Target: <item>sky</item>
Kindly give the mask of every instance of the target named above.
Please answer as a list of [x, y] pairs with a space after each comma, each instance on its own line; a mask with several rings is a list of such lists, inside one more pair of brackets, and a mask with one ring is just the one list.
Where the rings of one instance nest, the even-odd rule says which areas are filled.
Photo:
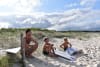
[[[35, 15], [35, 17], [43, 15], [43, 16], [52, 15], [52, 16], [56, 14], [56, 15], [64, 15], [60, 18], [58, 19], [57, 20], [58, 16], [56, 16], [56, 19], [55, 18], [45, 17], [48, 19], [45, 19], [50, 21], [49, 25], [51, 23], [50, 27], [48, 27], [48, 29], [61, 30], [72, 30], [76, 28], [77, 29], [83, 30], [86, 29], [86, 30], [89, 29], [96, 29], [98, 28], [99, 30], [99, 27], [94, 26], [94, 24], [96, 24], [100, 25], [100, 16], [97, 14], [100, 14], [100, 0], [0, 0], [0, 16], [15, 15], [19, 16], [20, 15]], [[1, 21], [0, 19], [0, 28], [5, 27], [3, 28], [8, 28], [11, 24], [11, 22], [7, 21]], [[62, 24], [62, 27], [60, 28], [59, 29], [59, 24]], [[93, 28], [89, 26], [91, 25], [89, 24], [93, 25], [93, 27]], [[79, 20], [78, 17], [78, 16], [80, 16]], [[66, 15], [67, 17], [64, 16]], [[58, 25], [55, 24], [57, 23]], [[54, 21], [55, 19], [56, 21]], [[15, 23], [14, 21], [13, 23]], [[80, 21], [81, 20], [83, 21]]]
[[86, 8], [95, 10], [99, 10], [100, 9], [99, 2], [100, 4], [100, 0], [0, 0], [0, 13], [24, 13], [22, 12], [27, 13], [42, 12], [57, 12], [66, 11], [72, 9], [82, 9]]

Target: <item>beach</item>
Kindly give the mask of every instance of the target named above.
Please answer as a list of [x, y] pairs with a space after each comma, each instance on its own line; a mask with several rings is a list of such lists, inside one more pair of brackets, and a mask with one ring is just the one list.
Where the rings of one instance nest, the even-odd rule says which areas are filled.
[[[85, 40], [71, 39], [73, 38], [69, 39], [70, 42], [73, 46], [74, 47], [78, 49], [82, 49], [84, 53], [84, 54], [77, 55], [76, 57], [77, 59], [73, 62], [71, 62], [66, 59], [60, 58], [61, 57], [57, 57], [51, 58], [53, 57], [47, 57], [43, 55], [41, 51], [38, 53], [33, 54], [33, 56], [34, 56], [36, 57], [32, 59], [28, 59], [29, 65], [29, 67], [100, 67], [100, 44], [99, 46], [100, 42], [100, 37], [95, 37], [97, 38], [92, 37], [94, 38], [91, 38], [87, 40], [85, 38]], [[61, 43], [62, 41], [63, 43], [63, 39], [53, 38], [52, 41], [52, 43], [56, 44], [54, 46], [60, 50], [61, 50], [59, 47], [59, 46]]]
[[[41, 35], [39, 35], [40, 33], [40, 31], [36, 32], [36, 30], [33, 35], [33, 37], [34, 35], [37, 41], [38, 41], [39, 45], [38, 49], [32, 54], [33, 56], [33, 58], [27, 58], [25, 59], [26, 65], [26, 67], [100, 67], [100, 43], [99, 39], [100, 41], [100, 36], [99, 32], [91, 32], [93, 33], [89, 32], [63, 32], [65, 33], [61, 32], [49, 32], [45, 31], [41, 33]], [[66, 59], [59, 57], [49, 57], [42, 54], [43, 45], [44, 45], [43, 39], [46, 35], [47, 36], [50, 38], [50, 42], [54, 44], [54, 48], [55, 47], [59, 50], [63, 52], [63, 49], [60, 48], [60, 46], [63, 42], [63, 38], [66, 37], [67, 37], [69, 42], [71, 43], [73, 48], [77, 48], [78, 50], [82, 49], [84, 53], [76, 55], [75, 54], [76, 60], [74, 61], [70, 61]], [[13, 34], [12, 32], [7, 32], [5, 33], [4, 31], [3, 36], [1, 33], [0, 35], [1, 37], [0, 42], [1, 46], [0, 44], [1, 51], [3, 49], [13, 48], [16, 47], [20, 47], [20, 33], [16, 32], [13, 32], [17, 34]], [[13, 67], [21, 67], [21, 63], [17, 61], [18, 62], [13, 63]], [[0, 52], [0, 56], [3, 56], [1, 55], [5, 53], [1, 52]]]

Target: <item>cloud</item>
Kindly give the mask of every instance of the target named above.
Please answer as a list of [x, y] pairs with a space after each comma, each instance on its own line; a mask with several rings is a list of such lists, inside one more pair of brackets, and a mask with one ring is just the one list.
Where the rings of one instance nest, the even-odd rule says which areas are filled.
[[81, 0], [80, 2], [80, 6], [84, 7], [85, 8], [90, 8], [91, 9], [94, 5], [96, 1], [97, 0]]
[[9, 22], [0, 22], [0, 29], [3, 28], [9, 28], [11, 26]]
[[65, 5], [64, 7], [68, 9], [78, 9], [76, 8], [83, 9], [92, 9], [95, 4], [98, 0], [78, 0], [80, 1], [76, 0], [76, 2], [73, 2]]
[[6, 12], [11, 13], [21, 13], [19, 14], [24, 13], [24, 14], [27, 13], [34, 12], [38, 6], [39, 7], [41, 5], [41, 1], [39, 0], [0, 0], [0, 7], [3, 7], [1, 8], [0, 8], [0, 12], [3, 13], [8, 13]]
[[[33, 16], [28, 15], [24, 16], [22, 15], [22, 21], [17, 22], [19, 23], [22, 22], [23, 24], [23, 22], [25, 23], [20, 26], [21, 27], [26, 26], [31, 27], [46, 28], [51, 30], [51, 29], [59, 31], [74, 30], [99, 30], [100, 28], [100, 22], [99, 24], [100, 20], [99, 15], [100, 15], [100, 11], [98, 10], [90, 10], [92, 11], [85, 9], [87, 10], [72, 9], [74, 10], [70, 10], [65, 12], [59, 13], [60, 12], [55, 13], [51, 13], [45, 14], [41, 16], [41, 14], [39, 17], [39, 14], [37, 18], [35, 14], [34, 16], [32, 15]], [[21, 17], [18, 19], [19, 21], [21, 18]], [[15, 26], [18, 24], [13, 25]]]
[[91, 30], [89, 31], [94, 30], [100, 30], [100, 17], [99, 19], [100, 15], [100, 11], [98, 10], [90, 10], [92, 11], [88, 10], [84, 10], [74, 9], [73, 10], [65, 11], [66, 12], [62, 12], [58, 13], [60, 12], [54, 13], [45, 13], [41, 15], [38, 14], [38, 15], [33, 14], [29, 15], [14, 15], [4, 16], [0, 16], [0, 22], [5, 22], [4, 24], [2, 23], [0, 25], [3, 27], [8, 28], [6, 27], [19, 28], [25, 28], [29, 27], [40, 28], [46, 28], [50, 30], [64, 31], [71, 30]]
[[43, 17], [42, 18], [40, 14], [40, 17], [36, 17], [35, 15], [22, 15], [20, 16], [16, 16], [16, 21], [14, 22], [17, 22], [13, 24], [13, 27], [20, 28], [28, 28], [26, 27], [30, 28], [28, 27], [41, 28], [46, 28], [51, 26], [52, 25], [50, 21], [49, 23], [49, 20]]
[[77, 3], [73, 3], [65, 5], [65, 8], [72, 8], [77, 6], [79, 4]]
[[0, 0], [0, 6], [6, 6], [4, 5], [10, 6], [15, 4], [18, 0]]
[[50, 30], [64, 31], [69, 30], [89, 30], [90, 31], [95, 30], [99, 30], [100, 32], [100, 20], [99, 16], [100, 18], [99, 14], [100, 16], [100, 11], [98, 10], [92, 10], [88, 12], [87, 10], [85, 11], [86, 10], [82, 11], [84, 10], [80, 10], [76, 12], [72, 12], [71, 10], [70, 14], [72, 15], [66, 14], [65, 13], [66, 17], [64, 17], [60, 19], [59, 18], [60, 23], [58, 23], [48, 28]]
[[19, 0], [17, 4], [16, 2], [15, 10], [19, 12], [20, 14], [20, 12], [23, 13], [21, 12], [27, 13], [35, 11], [37, 7], [41, 5], [41, 4], [40, 0]]

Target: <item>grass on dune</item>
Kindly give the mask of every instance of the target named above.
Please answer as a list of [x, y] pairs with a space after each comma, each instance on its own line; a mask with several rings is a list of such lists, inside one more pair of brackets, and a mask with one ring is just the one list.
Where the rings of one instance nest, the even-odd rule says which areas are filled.
[[[81, 31], [83, 32], [77, 31], [65, 31], [65, 32], [50, 30], [45, 29], [33, 28], [29, 28], [32, 30], [33, 34], [33, 35], [36, 39], [38, 42], [42, 44], [43, 38], [47, 36], [47, 37], [54, 38], [61, 38], [65, 37], [72, 38], [76, 38], [82, 40], [84, 40], [84, 38], [87, 39], [91, 37], [92, 36], [96, 37], [99, 36], [100, 36], [100, 33], [98, 32], [87, 32]], [[4, 49], [16, 47], [20, 46], [20, 34], [25, 32], [26, 29], [22, 28], [24, 29], [18, 29], [11, 28], [7, 29], [1, 29], [0, 32], [0, 48], [4, 48]], [[8, 66], [12, 67], [10, 66], [14, 63], [11, 62], [15, 61], [7, 56], [0, 58], [0, 67], [10, 67]], [[40, 45], [38, 51], [37, 49], [37, 54], [39, 54], [40, 56], [41, 52], [39, 52], [43, 50], [42, 49], [43, 45]]]
[[13, 63], [13, 59], [12, 61], [11, 58], [7, 56], [4, 56], [0, 58], [0, 67], [12, 67]]
[[[99, 32], [87, 32], [81, 31], [83, 32], [77, 31], [62, 31], [64, 32], [60, 31], [57, 31], [44, 29], [34, 28], [29, 28], [32, 30], [33, 34], [34, 37], [38, 40], [40, 40], [47, 36], [47, 37], [54, 38], [61, 38], [65, 37], [72, 38], [77, 38], [81, 40], [87, 39], [91, 37], [92, 36], [98, 36], [99, 35], [100, 36]], [[2, 48], [6, 48], [4, 49], [9, 48], [11, 48], [20, 46], [20, 34], [25, 32], [26, 28], [16, 29], [13, 28], [5, 29], [4, 28], [0, 30], [0, 47]]]

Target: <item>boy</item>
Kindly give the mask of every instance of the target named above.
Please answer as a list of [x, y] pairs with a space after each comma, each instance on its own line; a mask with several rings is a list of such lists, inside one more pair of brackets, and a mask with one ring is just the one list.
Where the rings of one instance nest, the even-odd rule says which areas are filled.
[[72, 47], [72, 45], [68, 42], [67, 38], [64, 38], [64, 43], [61, 45], [59, 46], [65, 50], [63, 51], [66, 51], [68, 47]]
[[55, 56], [53, 44], [49, 43], [49, 38], [45, 37], [47, 38], [44, 38], [44, 42], [45, 42], [43, 49], [43, 54], [46, 55], [53, 57]]
[[[28, 57], [32, 57], [32, 52], [33, 54], [34, 50], [35, 52], [38, 47], [38, 44], [36, 40], [32, 38], [32, 33], [30, 29], [27, 29], [25, 33], [26, 35], [24, 38], [25, 50], [25, 56]], [[32, 43], [32, 44], [31, 45], [31, 43]], [[34, 44], [33, 45], [33, 43], [34, 43]]]
[[65, 50], [63, 51], [67, 51], [70, 55], [74, 55], [78, 53], [81, 53], [82, 51], [83, 50], [79, 50], [79, 51], [71, 47], [73, 46], [69, 43], [67, 38], [65, 36], [64, 41], [64, 43], [59, 46]]

